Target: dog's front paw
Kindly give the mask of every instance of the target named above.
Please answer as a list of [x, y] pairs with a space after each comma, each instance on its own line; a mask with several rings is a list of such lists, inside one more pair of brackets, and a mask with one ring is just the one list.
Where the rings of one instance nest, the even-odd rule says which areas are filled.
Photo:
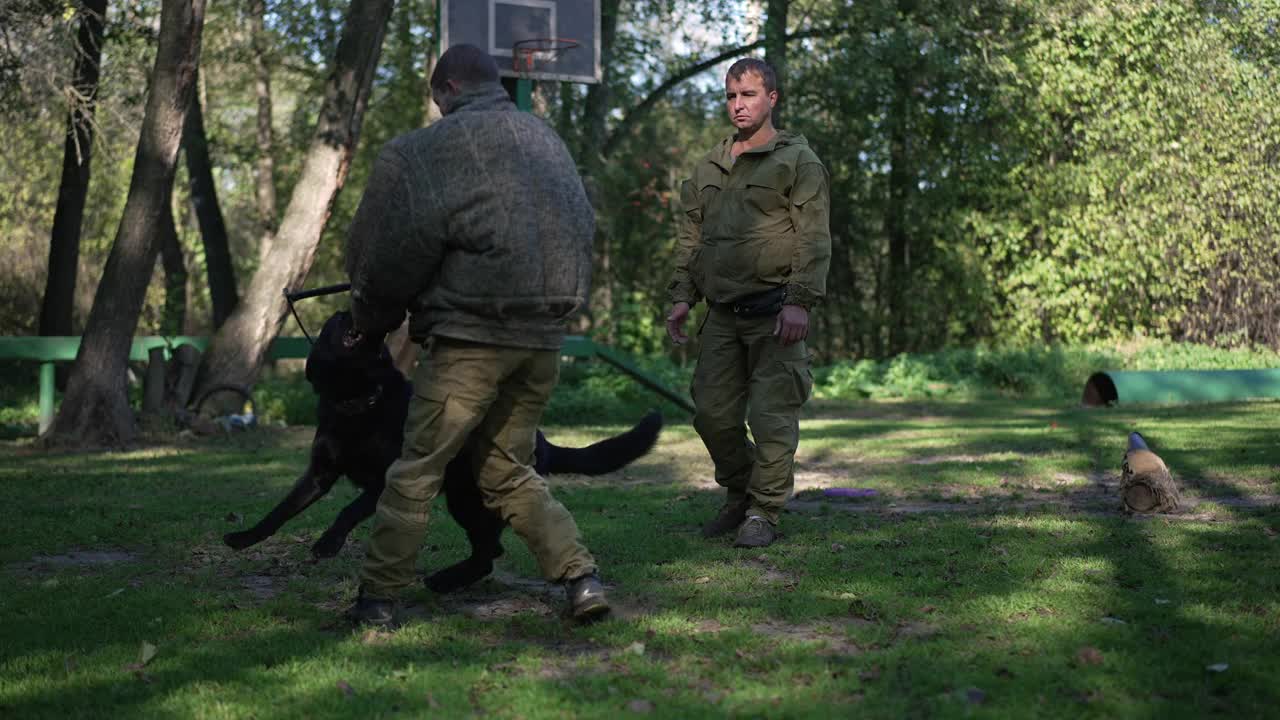
[[491, 573], [493, 568], [492, 563], [468, 559], [443, 569], [425, 578], [424, 583], [427, 588], [437, 593], [449, 593], [473, 584]]
[[238, 531], [224, 534], [223, 540], [226, 545], [236, 550], [242, 550], [255, 544], [261, 540], [249, 531]]
[[327, 559], [332, 558], [338, 555], [345, 543], [345, 536], [334, 536], [324, 535], [312, 546], [311, 551], [314, 558], [319, 559]]

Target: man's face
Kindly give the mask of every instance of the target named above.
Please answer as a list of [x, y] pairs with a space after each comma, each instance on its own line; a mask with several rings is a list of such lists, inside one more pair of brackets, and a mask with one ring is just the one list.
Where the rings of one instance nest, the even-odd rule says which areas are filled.
[[766, 91], [762, 76], [754, 72], [745, 72], [738, 79], [731, 76], [726, 77], [726, 93], [728, 113], [732, 123], [739, 131], [748, 135], [761, 128], [770, 119], [771, 111], [777, 100], [777, 91]]
[[442, 116], [448, 115], [452, 106], [453, 101], [459, 93], [459, 86], [454, 80], [446, 80], [444, 85], [432, 89], [432, 99], [440, 111]]

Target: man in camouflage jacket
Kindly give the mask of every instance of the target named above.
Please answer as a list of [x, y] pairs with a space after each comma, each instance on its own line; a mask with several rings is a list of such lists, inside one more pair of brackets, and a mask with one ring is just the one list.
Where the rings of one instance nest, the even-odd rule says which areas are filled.
[[569, 316], [583, 306], [589, 290], [594, 216], [572, 158], [552, 129], [532, 114], [518, 112], [498, 81], [497, 67], [489, 56], [472, 45], [451, 47], [440, 59], [429, 83], [444, 117], [433, 125], [395, 138], [381, 150], [348, 236], [347, 260], [355, 328], [363, 337], [351, 341], [373, 347], [409, 313], [411, 338], [425, 345], [412, 381], [414, 388], [401, 458], [389, 468], [362, 570], [360, 596], [350, 613], [358, 622], [391, 623], [396, 595], [414, 580], [416, 559], [426, 530], [429, 504], [441, 489], [444, 469], [470, 436], [475, 438], [477, 478], [488, 508], [499, 513], [529, 546], [547, 580], [567, 582], [574, 616], [585, 620], [608, 611], [594, 559], [581, 542], [575, 522], [532, 468], [536, 426], [559, 376], [559, 353]]
[[781, 509], [794, 488], [793, 463], [799, 440], [799, 413], [811, 390], [812, 381], [806, 344], [809, 309], [824, 296], [831, 249], [827, 171], [802, 136], [773, 128], [770, 112], [778, 99], [773, 69], [761, 60], [743, 59], [730, 67], [726, 79], [728, 110], [737, 132], [703, 157], [681, 189], [682, 216], [678, 237], [676, 267], [669, 289], [672, 309], [667, 321], [668, 334], [677, 343], [688, 341], [683, 329], [691, 306], [704, 296], [709, 305], [692, 390], [696, 411], [694, 425], [713, 459], [716, 481], [728, 491], [724, 507], [702, 529], [709, 538], [737, 529], [736, 546], [761, 548], [773, 542]]

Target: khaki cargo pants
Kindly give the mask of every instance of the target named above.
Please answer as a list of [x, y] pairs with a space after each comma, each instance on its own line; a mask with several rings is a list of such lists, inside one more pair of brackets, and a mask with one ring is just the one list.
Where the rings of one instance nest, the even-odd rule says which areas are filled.
[[700, 334], [700, 351], [691, 390], [696, 409], [694, 424], [714, 463], [716, 482], [727, 489], [727, 504], [749, 503], [748, 514], [759, 514], [775, 525], [794, 485], [794, 457], [799, 441], [799, 414], [810, 393], [813, 382], [804, 340], [785, 347], [773, 334], [776, 316], [741, 317], [724, 308], [712, 306]]
[[559, 581], [595, 571], [595, 560], [579, 540], [578, 528], [569, 512], [551, 496], [546, 481], [533, 470], [536, 428], [559, 375], [559, 351], [508, 348], [432, 336], [424, 348], [413, 377], [414, 396], [411, 401], [401, 456], [388, 469], [361, 575], [362, 587], [369, 596], [391, 598], [415, 580], [416, 561], [427, 527], [429, 506], [441, 489], [446, 466], [474, 433], [474, 454], [470, 459], [487, 508], [499, 513], [530, 548], [547, 580]]

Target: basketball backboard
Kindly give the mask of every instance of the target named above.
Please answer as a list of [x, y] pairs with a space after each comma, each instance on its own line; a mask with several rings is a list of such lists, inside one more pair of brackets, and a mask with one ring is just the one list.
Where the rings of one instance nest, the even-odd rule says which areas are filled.
[[[587, 83], [599, 83], [601, 76], [599, 33], [601, 17], [599, 0], [439, 0], [441, 52], [453, 45], [467, 42], [487, 51], [496, 60], [502, 76]], [[550, 51], [534, 53], [532, 69], [526, 66], [514, 47], [522, 41], [546, 42], [538, 46], [564, 48], [567, 40], [577, 45], [561, 52]]]

